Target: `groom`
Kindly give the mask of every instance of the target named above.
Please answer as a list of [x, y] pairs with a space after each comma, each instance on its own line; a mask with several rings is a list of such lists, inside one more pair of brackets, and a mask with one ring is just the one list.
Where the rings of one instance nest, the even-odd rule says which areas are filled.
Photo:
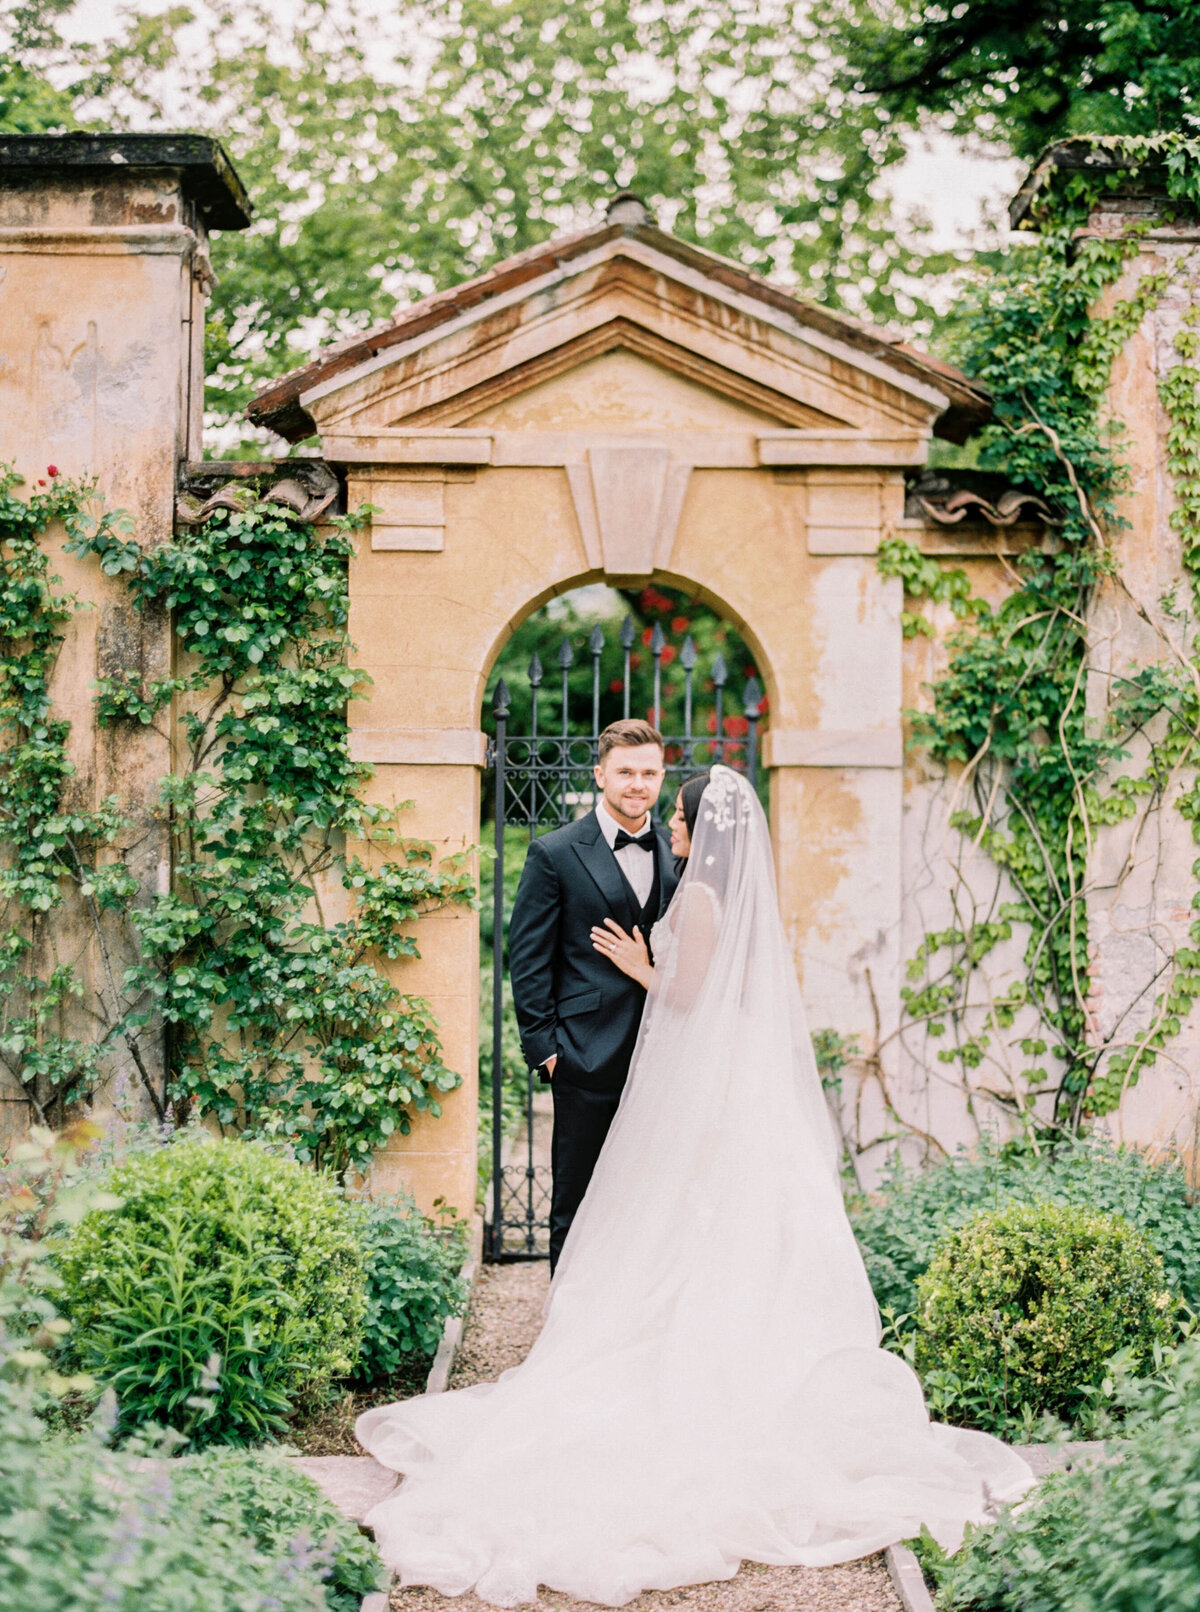
[[649, 821], [664, 779], [663, 738], [648, 723], [629, 719], [611, 724], [600, 736], [594, 777], [602, 796], [595, 811], [531, 843], [512, 912], [508, 951], [514, 1002], [523, 1051], [529, 1066], [551, 1083], [554, 1109], [550, 1262], [553, 1271], [615, 1114], [636, 1041], [646, 992], [593, 949], [589, 931], [613, 917], [628, 934], [636, 927], [644, 938], [666, 907], [678, 882], [666, 832]]

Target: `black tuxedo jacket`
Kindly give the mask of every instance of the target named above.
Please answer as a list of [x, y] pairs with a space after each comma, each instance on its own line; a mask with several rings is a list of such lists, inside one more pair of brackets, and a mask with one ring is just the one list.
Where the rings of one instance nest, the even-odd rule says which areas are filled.
[[[592, 948], [590, 930], [612, 916], [627, 933], [639, 920], [634, 898], [593, 812], [531, 843], [513, 908], [508, 937], [509, 968], [522, 1048], [530, 1068], [540, 1068], [551, 1056], [559, 1056], [553, 1079], [590, 1090], [619, 1093], [626, 1079], [645, 1000], [645, 990]], [[655, 829], [659, 887], [659, 917], [679, 882], [665, 829]]]

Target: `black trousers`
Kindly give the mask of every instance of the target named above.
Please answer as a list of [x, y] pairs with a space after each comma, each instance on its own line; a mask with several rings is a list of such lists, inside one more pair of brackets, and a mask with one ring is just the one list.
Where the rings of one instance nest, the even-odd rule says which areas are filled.
[[552, 1197], [550, 1223], [550, 1266], [553, 1273], [573, 1219], [582, 1201], [620, 1100], [620, 1093], [597, 1092], [573, 1086], [554, 1076], [551, 1081], [554, 1112], [552, 1143]]

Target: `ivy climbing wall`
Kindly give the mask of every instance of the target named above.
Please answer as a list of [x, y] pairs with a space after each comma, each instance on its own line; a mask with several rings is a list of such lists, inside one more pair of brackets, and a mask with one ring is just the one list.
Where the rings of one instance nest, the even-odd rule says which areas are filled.
[[857, 1139], [870, 1156], [886, 1138], [920, 1152], [970, 1141], [981, 1127], [1025, 1132], [1033, 1146], [1080, 1125], [1103, 1124], [1127, 1141], [1196, 1155], [1197, 868], [1195, 566], [1197, 451], [1197, 150], [1186, 138], [1070, 141], [1049, 151], [1013, 205], [1017, 232], [1008, 263], [970, 295], [958, 359], [992, 391], [996, 413], [979, 438], [979, 461], [1038, 497], [1046, 519], [1039, 533], [993, 532], [991, 560], [932, 554], [930, 541], [898, 530], [881, 546], [880, 567], [905, 580], [910, 753], [906, 769], [905, 914], [907, 973], [898, 1043], [875, 1057], [892, 1088]]

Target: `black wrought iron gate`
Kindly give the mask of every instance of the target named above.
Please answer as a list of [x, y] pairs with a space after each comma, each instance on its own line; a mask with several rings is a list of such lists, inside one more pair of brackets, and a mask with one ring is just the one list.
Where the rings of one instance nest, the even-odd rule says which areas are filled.
[[[601, 719], [601, 660], [606, 646], [603, 631], [596, 625], [587, 644], [592, 663], [590, 724], [580, 734], [582, 711], [573, 726], [569, 682], [576, 651], [564, 637], [557, 657], [561, 680], [561, 711], [555, 733], [539, 731], [539, 705], [546, 673], [536, 654], [528, 667], [530, 733], [517, 735], [507, 732], [512, 694], [502, 679], [495, 688], [491, 710], [495, 727], [487, 758], [495, 781], [492, 1018], [492, 1175], [485, 1245], [487, 1256], [496, 1262], [548, 1258], [550, 1170], [536, 1161], [534, 1098], [539, 1083], [522, 1067], [504, 1067], [505, 830], [520, 826], [532, 837], [565, 824], [593, 807], [597, 794], [593, 776]], [[745, 682], [738, 711], [727, 710], [728, 669], [720, 652], [702, 669], [690, 634], [675, 651], [658, 623], [648, 639], [653, 668], [653, 702], [648, 717], [660, 731], [665, 693], [682, 706], [682, 732], [665, 734], [666, 776], [656, 815], [670, 815], [680, 781], [716, 761], [739, 768], [756, 782], [762, 688], [753, 675]], [[634, 648], [638, 634], [632, 617], [625, 619], [618, 638], [623, 652], [622, 715], [630, 716]], [[523, 1120], [517, 1136], [505, 1135], [506, 1090], [522, 1094]]]

